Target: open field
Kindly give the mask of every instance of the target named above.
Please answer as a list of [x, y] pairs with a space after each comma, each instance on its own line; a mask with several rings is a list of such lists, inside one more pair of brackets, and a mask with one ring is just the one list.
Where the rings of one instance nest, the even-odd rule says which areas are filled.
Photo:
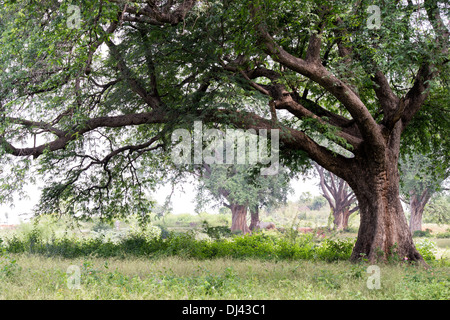
[[[232, 235], [215, 238], [210, 232], [214, 227], [227, 224], [227, 215], [205, 215], [201, 217], [196, 216], [170, 217], [157, 221], [142, 231], [137, 231], [134, 222], [122, 223], [119, 230], [100, 222], [81, 223], [79, 228], [69, 229], [61, 220], [43, 219], [38, 225], [24, 224], [14, 231], [1, 231], [0, 236], [3, 240], [3, 252], [0, 258], [0, 299], [221, 299], [446, 299], [450, 299], [450, 264], [446, 258], [450, 257], [450, 239], [429, 237], [414, 238], [422, 253], [427, 255], [431, 268], [426, 270], [399, 259], [386, 264], [380, 264], [380, 289], [368, 289], [369, 276], [367, 263], [352, 264], [347, 261], [356, 235], [355, 229], [342, 233], [328, 232], [325, 238], [291, 232], [266, 231], [252, 236]], [[68, 272], [73, 265], [80, 272], [80, 289], [73, 288], [74, 273]], [[445, 226], [426, 225], [437, 232], [445, 232]], [[208, 220], [210, 224], [202, 226], [201, 219]]]
[[[132, 258], [124, 259], [103, 259], [95, 258], [63, 259], [24, 254], [12, 256], [16, 260], [17, 268], [13, 274], [0, 281], [0, 299], [184, 299], [356, 299], [450, 299], [450, 267], [438, 267], [428, 271], [407, 265], [386, 265], [380, 267], [380, 289], [368, 289], [367, 265], [355, 265], [344, 261], [333, 263], [317, 261], [264, 261], [257, 259], [240, 260], [228, 259], [199, 260], [170, 257], [155, 259]], [[80, 289], [68, 289], [69, 276], [66, 272], [70, 265], [79, 266], [81, 271]]]

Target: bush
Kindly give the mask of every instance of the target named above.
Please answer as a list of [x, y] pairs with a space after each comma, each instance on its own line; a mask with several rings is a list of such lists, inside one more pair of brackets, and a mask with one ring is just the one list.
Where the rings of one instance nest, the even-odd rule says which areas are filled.
[[170, 236], [170, 232], [163, 226], [157, 226], [159, 227], [161, 231], [160, 234], [160, 238], [165, 239], [169, 237]]
[[0, 279], [2, 279], [6, 277], [10, 277], [16, 273], [20, 268], [17, 264], [15, 259], [10, 257], [5, 249], [2, 245], [2, 239], [0, 239]]
[[360, 228], [356, 227], [349, 226], [343, 229], [343, 231], [347, 233], [358, 233], [359, 229]]
[[418, 230], [414, 231], [413, 236], [414, 237], [429, 237], [433, 236], [431, 234], [432, 230], [428, 229], [424, 230], [426, 231]]
[[446, 232], [444, 232], [436, 234], [436, 238], [450, 238], [450, 229], [447, 229]]
[[436, 252], [436, 243], [428, 239], [422, 239], [416, 243], [416, 247], [418, 251], [426, 261], [432, 261], [436, 260], [435, 254]]
[[[349, 259], [356, 240], [352, 238], [338, 239], [325, 239], [318, 242], [312, 234], [300, 234], [294, 230], [282, 234], [262, 231], [248, 235], [232, 235], [217, 227], [209, 227], [206, 223], [205, 228], [210, 237], [206, 239], [197, 239], [195, 232], [178, 233], [172, 232], [165, 234], [163, 238], [160, 229], [153, 226], [140, 230], [136, 230], [125, 235], [120, 241], [114, 242], [104, 237], [86, 238], [79, 238], [65, 235], [44, 240], [39, 230], [33, 229], [19, 237], [14, 235], [3, 243], [3, 251], [10, 253], [20, 253], [24, 252], [69, 258], [73, 258], [85, 256], [112, 257], [124, 257], [128, 255], [151, 257], [152, 256], [182, 256], [187, 258], [204, 259], [209, 259], [229, 257], [237, 259], [255, 258], [273, 260], [294, 260], [298, 259], [311, 260], [320, 260], [330, 262]], [[435, 260], [436, 244], [428, 239], [424, 238], [417, 242], [416, 247], [426, 261]], [[157, 228], [155, 233], [149, 232]]]
[[329, 262], [341, 260], [347, 260], [350, 258], [353, 248], [355, 244], [355, 239], [351, 239], [347, 238], [348, 239], [341, 239], [335, 240], [329, 239], [325, 239], [322, 243], [316, 250], [316, 255], [319, 260], [324, 260]]
[[202, 224], [204, 233], [205, 233], [210, 237], [217, 240], [224, 237], [230, 237], [232, 233], [231, 232], [230, 228], [227, 226], [221, 226], [211, 227], [208, 222], [205, 219]]
[[25, 242], [20, 239], [15, 235], [14, 235], [9, 239], [7, 239], [5, 246], [8, 252], [13, 253], [22, 253], [26, 251], [25, 246]]

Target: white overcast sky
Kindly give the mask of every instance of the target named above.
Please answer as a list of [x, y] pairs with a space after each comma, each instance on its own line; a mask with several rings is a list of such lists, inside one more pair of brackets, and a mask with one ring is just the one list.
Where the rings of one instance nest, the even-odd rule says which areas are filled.
[[[36, 185], [24, 187], [29, 199], [19, 200], [18, 198], [14, 203], [14, 207], [4, 204], [0, 205], [0, 224], [18, 224], [26, 215], [20, 216], [18, 215], [27, 213], [31, 216], [33, 207], [37, 204], [40, 194], [39, 188]], [[182, 188], [176, 188], [172, 197], [172, 206], [174, 214], [190, 213], [195, 214], [195, 187], [191, 184], [184, 184]], [[297, 200], [302, 192], [309, 192], [313, 195], [317, 195], [321, 194], [317, 185], [318, 181], [315, 179], [306, 180], [305, 182], [297, 180], [290, 181], [295, 192], [289, 197], [289, 200], [293, 201]], [[161, 187], [153, 196], [162, 205], [166, 197], [171, 193], [171, 186]], [[8, 216], [8, 221], [5, 221], [5, 212]], [[212, 208], [209, 212], [215, 212]]]

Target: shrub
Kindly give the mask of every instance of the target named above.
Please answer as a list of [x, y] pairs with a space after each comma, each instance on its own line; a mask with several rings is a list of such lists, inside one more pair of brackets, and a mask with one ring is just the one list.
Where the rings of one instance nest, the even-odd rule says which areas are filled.
[[208, 222], [205, 219], [202, 224], [203, 230], [208, 236], [214, 239], [219, 239], [225, 237], [230, 237], [232, 233], [231, 232], [230, 228], [227, 226], [221, 226], [211, 227]]
[[9, 253], [22, 253], [26, 251], [25, 247], [25, 243], [14, 234], [11, 238], [7, 239], [5, 247]]
[[160, 234], [160, 238], [165, 239], [169, 237], [170, 233], [167, 229], [166, 227], [162, 226], [157, 226], [159, 227], [161, 231]]
[[20, 268], [17, 264], [15, 259], [9, 256], [7, 252], [3, 246], [2, 247], [2, 242], [0, 238], [0, 279], [7, 277], [10, 277], [16, 273]]
[[[282, 234], [262, 231], [256, 232], [251, 235], [232, 235], [228, 233], [221, 233], [222, 229], [205, 225], [207, 232], [214, 237], [206, 239], [197, 239], [194, 231], [183, 233], [168, 232], [163, 239], [161, 229], [153, 226], [148, 229], [136, 230], [125, 235], [120, 241], [114, 242], [104, 237], [86, 238], [65, 235], [44, 240], [39, 230], [34, 228], [21, 236], [14, 235], [2, 243], [4, 251], [10, 253], [21, 253], [26, 252], [51, 256], [59, 256], [67, 258], [73, 258], [85, 256], [116, 257], [123, 257], [128, 255], [141, 256], [183, 256], [188, 258], [209, 259], [228, 257], [239, 259], [254, 258], [262, 259], [293, 260], [298, 259], [331, 261], [346, 260], [350, 258], [355, 242], [355, 238], [336, 239], [325, 239], [317, 242], [313, 234], [300, 234], [294, 230], [290, 230]], [[424, 237], [415, 245], [426, 261], [435, 260], [436, 244]], [[151, 233], [150, 230], [157, 229], [157, 233]]]
[[277, 246], [276, 254], [279, 259], [290, 259], [294, 260], [299, 259], [312, 259], [314, 255], [313, 246], [302, 246], [297, 243], [292, 243], [285, 240], [281, 240]]
[[275, 252], [274, 247], [273, 238], [263, 233], [256, 233], [252, 235], [246, 235], [234, 236], [232, 244], [233, 256], [237, 258], [252, 257], [266, 258]]
[[444, 232], [436, 234], [436, 238], [450, 238], [450, 229], [447, 229], [446, 232]]
[[432, 230], [428, 229], [424, 230], [426, 231], [418, 230], [414, 231], [413, 236], [414, 237], [429, 237], [433, 236], [431, 234]]
[[416, 243], [416, 247], [418, 251], [422, 256], [425, 260], [431, 261], [436, 260], [435, 254], [436, 252], [436, 243], [428, 239], [422, 239]]
[[341, 239], [335, 240], [329, 239], [325, 239], [320, 246], [317, 247], [316, 252], [316, 257], [320, 260], [324, 260], [330, 262], [340, 260], [347, 260], [350, 258], [353, 248], [355, 244], [355, 239], [351, 239], [347, 238], [348, 239]]
[[347, 226], [349, 227], [344, 228], [343, 231], [347, 233], [358, 233], [359, 228], [357, 227]]

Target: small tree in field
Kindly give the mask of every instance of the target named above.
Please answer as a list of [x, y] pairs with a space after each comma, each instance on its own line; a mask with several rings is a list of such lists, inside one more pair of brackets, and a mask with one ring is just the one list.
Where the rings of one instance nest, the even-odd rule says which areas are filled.
[[308, 207], [312, 210], [319, 210], [326, 205], [327, 200], [323, 198], [325, 197], [318, 196], [313, 198], [310, 206]]

